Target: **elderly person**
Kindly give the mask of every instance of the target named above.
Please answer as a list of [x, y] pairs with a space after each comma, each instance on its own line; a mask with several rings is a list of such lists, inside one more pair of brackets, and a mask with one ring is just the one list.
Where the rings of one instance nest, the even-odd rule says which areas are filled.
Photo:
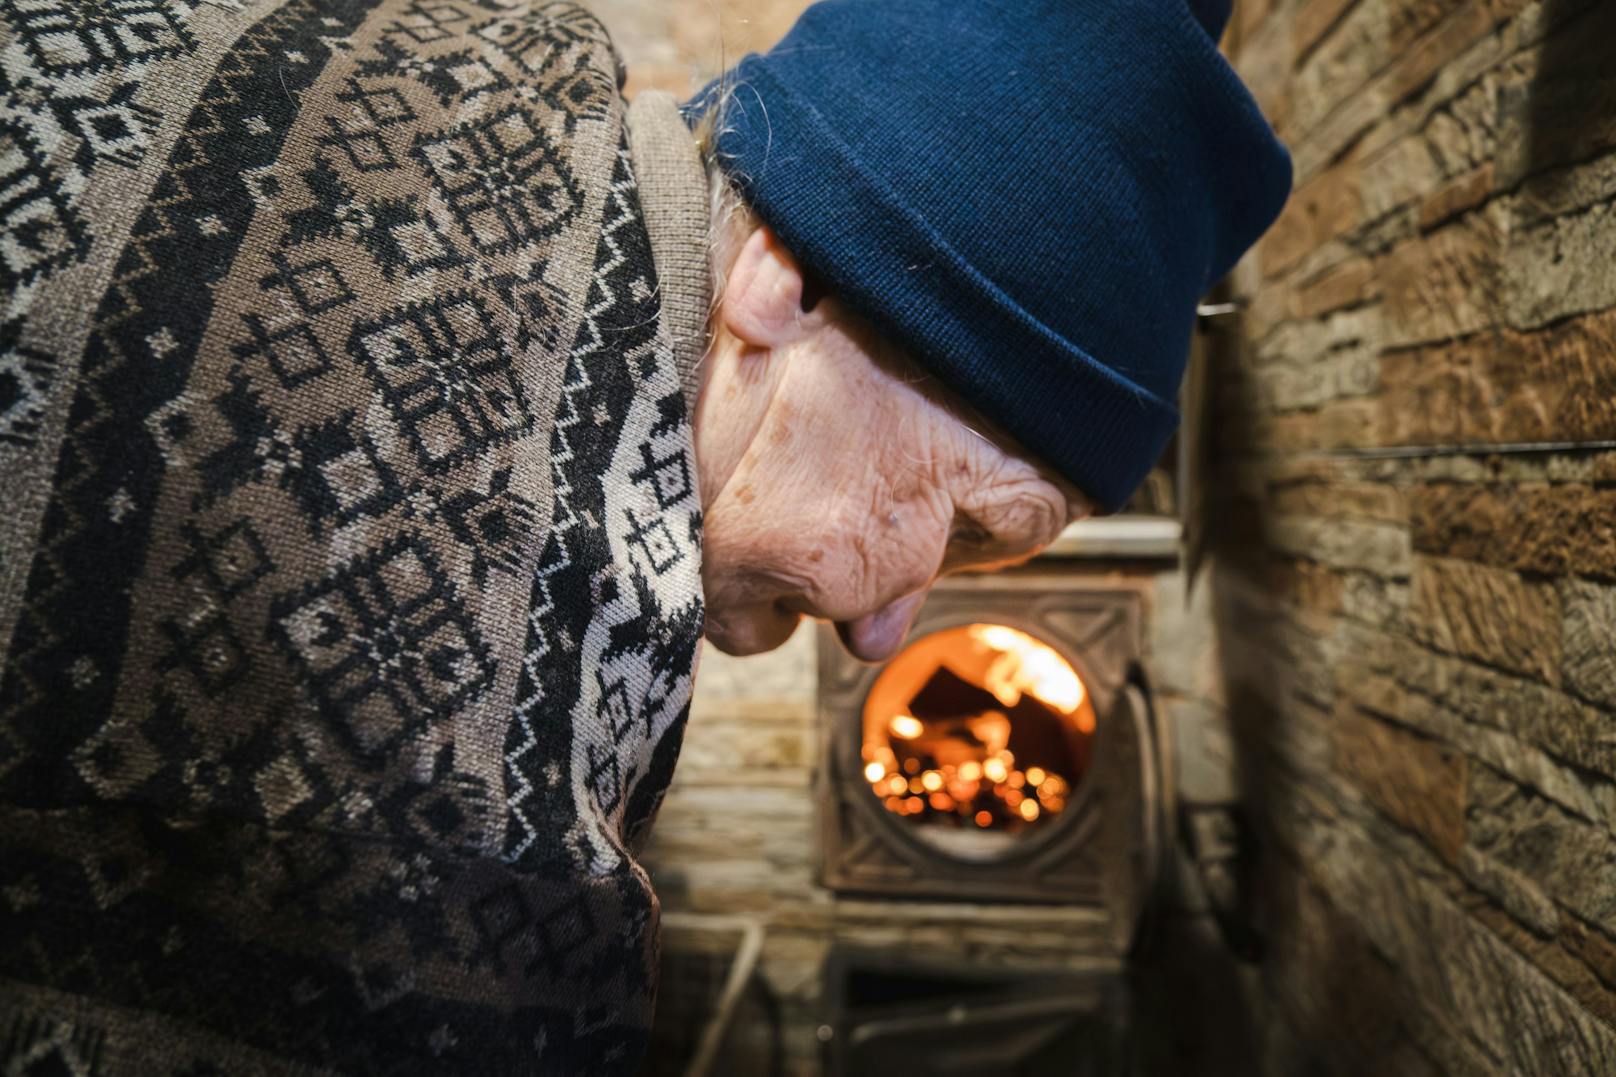
[[1277, 213], [1290, 181], [1286, 155], [1213, 45], [1224, 14], [1178, 0], [1099, 0], [1015, 7], [886, 1], [822, 3], [770, 55], [749, 58], [682, 112], [661, 95], [622, 104], [619, 69], [602, 27], [577, 6], [473, 0], [286, 0], [86, 6], [45, 1], [3, 8], [7, 191], [0, 262], [6, 288], [0, 378], [0, 994], [6, 1067], [108, 1073], [289, 1071], [632, 1072], [647, 1040], [655, 978], [655, 898], [633, 858], [674, 768], [701, 634], [736, 654], [777, 647], [804, 616], [834, 621], [851, 652], [873, 662], [892, 654], [938, 574], [1029, 557], [1081, 513], [1120, 507], [1168, 439], [1194, 303]]

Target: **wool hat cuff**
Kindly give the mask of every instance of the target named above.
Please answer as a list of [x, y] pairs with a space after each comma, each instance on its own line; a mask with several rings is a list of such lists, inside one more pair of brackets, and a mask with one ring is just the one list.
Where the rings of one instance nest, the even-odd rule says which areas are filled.
[[[990, 420], [1013, 432], [1024, 446], [1109, 513], [1118, 510], [1154, 464], [1179, 422], [1176, 406], [1125, 377], [1040, 321], [976, 268], [880, 177], [872, 173], [813, 107], [754, 57], [747, 57], [731, 74], [733, 94], [725, 106], [717, 146], [721, 165], [790, 250], [851, 304]], [[812, 229], [798, 229], [796, 222], [813, 222]]]

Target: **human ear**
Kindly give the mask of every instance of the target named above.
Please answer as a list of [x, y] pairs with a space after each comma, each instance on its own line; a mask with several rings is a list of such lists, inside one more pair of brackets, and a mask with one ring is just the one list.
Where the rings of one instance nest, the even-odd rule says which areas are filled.
[[774, 349], [802, 337], [818, 327], [823, 318], [817, 303], [812, 311], [804, 312], [805, 289], [810, 287], [803, 269], [768, 226], [759, 224], [745, 241], [729, 273], [720, 308], [725, 327], [738, 338], [754, 347]]

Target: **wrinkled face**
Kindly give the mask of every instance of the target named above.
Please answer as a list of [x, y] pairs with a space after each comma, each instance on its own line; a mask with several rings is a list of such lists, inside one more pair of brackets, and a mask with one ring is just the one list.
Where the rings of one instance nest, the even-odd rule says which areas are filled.
[[[697, 415], [697, 451], [705, 512], [703, 571], [709, 640], [726, 652], [743, 655], [772, 649], [787, 639], [803, 616], [833, 621], [850, 652], [866, 661], [882, 661], [898, 649], [931, 584], [944, 572], [1020, 561], [1042, 549], [1086, 506], [1073, 489], [999, 440], [979, 434], [949, 407], [934, 382], [920, 377], [860, 319], [829, 297], [802, 311], [802, 287], [765, 264], [763, 281], [745, 276], [747, 253], [743, 251], [724, 303], [749, 286], [772, 290], [778, 322], [751, 326], [741, 317], [730, 349], [715, 348]], [[769, 257], [790, 259], [783, 251], [763, 251]]]

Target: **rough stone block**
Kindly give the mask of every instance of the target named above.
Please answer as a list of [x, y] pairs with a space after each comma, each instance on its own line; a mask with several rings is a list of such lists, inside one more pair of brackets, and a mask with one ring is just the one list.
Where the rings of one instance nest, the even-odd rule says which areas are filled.
[[[1549, 689], [1468, 667], [1473, 675], [1455, 675], [1450, 670], [1465, 664], [1404, 645], [1403, 654], [1415, 653], [1402, 662], [1396, 676], [1380, 672], [1355, 659], [1347, 662], [1339, 679], [1343, 699], [1457, 748], [1473, 761], [1489, 766], [1518, 784], [1536, 790], [1582, 818], [1616, 832], [1616, 785], [1601, 780], [1591, 781], [1587, 761], [1599, 759], [1598, 728], [1586, 721], [1592, 711], [1572, 705]], [[1513, 705], [1539, 707], [1535, 718], [1510, 722], [1507, 708]], [[1535, 745], [1546, 738], [1555, 745], [1559, 759]], [[1542, 716], [1556, 716], [1556, 724], [1547, 724]], [[1498, 699], [1497, 707], [1475, 701]], [[1568, 765], [1561, 758], [1571, 758], [1577, 765]]]
[[[1440, 163], [1442, 175], [1450, 182], [1461, 182], [1468, 173], [1490, 166], [1496, 154], [1498, 141], [1497, 100], [1493, 79], [1484, 77], [1475, 80], [1454, 95], [1428, 116], [1420, 130], [1420, 137], [1434, 161]], [[1425, 195], [1435, 195], [1437, 187], [1426, 188]]]
[[1584, 698], [1616, 711], [1616, 587], [1579, 580], [1567, 580], [1563, 586], [1564, 616], [1564, 681], [1567, 688]]
[[1537, 174], [1526, 179], [1519, 185], [1510, 206], [1512, 227], [1522, 228], [1586, 209], [1616, 199], [1616, 151], [1584, 163]]
[[1275, 517], [1269, 521], [1270, 543], [1275, 550], [1294, 557], [1306, 558], [1344, 569], [1354, 569], [1392, 578], [1408, 577], [1410, 567], [1408, 531], [1398, 526], [1355, 520], [1325, 520], [1302, 517]]
[[1534, 332], [1484, 332], [1443, 344], [1392, 351], [1380, 357], [1379, 424], [1388, 442], [1396, 444], [1487, 444], [1557, 440], [1594, 440], [1616, 436], [1616, 310], [1565, 320]]
[[1406, 205], [1415, 204], [1440, 187], [1456, 164], [1444, 157], [1421, 131], [1415, 130], [1396, 137], [1376, 153], [1366, 154], [1362, 167], [1365, 220], [1375, 221]]
[[1609, 254], [1616, 246], [1616, 204], [1602, 203], [1578, 213], [1567, 214], [1542, 223], [1512, 229], [1504, 270], [1503, 292], [1510, 326], [1530, 329], [1574, 314], [1605, 309], [1616, 305], [1616, 266]]
[[[1394, 62], [1361, 88], [1339, 96], [1333, 106], [1302, 140], [1291, 139], [1298, 175], [1309, 178], [1349, 151], [1365, 153], [1366, 160], [1403, 138], [1427, 120], [1455, 120], [1466, 123], [1477, 116], [1468, 99], [1483, 93], [1492, 99], [1495, 81], [1487, 76], [1501, 61], [1522, 49], [1530, 37], [1512, 24], [1499, 33], [1484, 34], [1440, 66], [1427, 87], [1399, 106], [1398, 90], [1406, 89], [1407, 77], [1400, 75]], [[1470, 156], [1448, 154], [1434, 138], [1431, 151], [1446, 175], [1454, 175], [1491, 157], [1491, 150]], [[1417, 42], [1415, 37], [1392, 30], [1397, 46], [1388, 59], [1395, 61]], [[1490, 99], [1482, 112], [1490, 114], [1496, 110], [1496, 102]], [[1520, 18], [1516, 24], [1534, 21]], [[1503, 0], [1514, 5], [1520, 0]]]
[[1473, 372], [1479, 355], [1492, 349], [1494, 340], [1490, 334], [1478, 334], [1461, 341], [1389, 352], [1380, 358], [1380, 391], [1377, 396], [1378, 421], [1389, 444], [1422, 445], [1464, 443], [1473, 439], [1479, 410]]
[[1417, 44], [1426, 31], [1441, 23], [1451, 10], [1464, 7], [1458, 0], [1360, 0], [1297, 68], [1293, 83], [1295, 131], [1306, 134], [1344, 101], [1358, 95], [1384, 70], [1418, 54]]
[[1358, 0], [1304, 0], [1295, 8], [1292, 18], [1293, 63], [1300, 64], [1318, 43], [1325, 33], [1331, 29]]
[[1467, 763], [1462, 755], [1434, 741], [1388, 725], [1348, 706], [1338, 711], [1332, 737], [1337, 772], [1353, 782], [1388, 818], [1419, 835], [1449, 864], [1458, 864], [1465, 839], [1465, 814]]
[[766, 51], [790, 28], [809, 0], [591, 0], [587, 7], [604, 22], [629, 72], [628, 97], [645, 88], [665, 88], [682, 99], [699, 89], [727, 63], [732, 64], [748, 51]]
[[[1349, 310], [1340, 310], [1315, 320], [1290, 320], [1259, 341], [1252, 370], [1268, 375], [1270, 367], [1310, 367], [1325, 361], [1336, 362], [1361, 356], [1371, 358], [1379, 351], [1379, 341], [1384, 334], [1381, 312], [1379, 306], [1367, 306]], [[1373, 386], [1372, 378], [1361, 391], [1366, 391]]]
[[1508, 486], [1472, 484], [1430, 484], [1417, 487], [1411, 493], [1411, 524], [1415, 551], [1482, 562], [1526, 572], [1553, 575], [1576, 573], [1601, 577], [1616, 576], [1616, 490], [1589, 487], [1581, 484]]
[[1472, 846], [1535, 882], [1556, 899], [1584, 919], [1597, 924], [1616, 924], [1616, 838], [1608, 831], [1562, 810], [1559, 806], [1484, 769], [1476, 770], [1467, 817]]
[[1483, 4], [1463, 3], [1430, 32], [1400, 52], [1388, 76], [1387, 95], [1390, 103], [1400, 102], [1430, 82], [1440, 70], [1474, 42], [1493, 28], [1494, 22], [1493, 14]]
[[[1447, 716], [1459, 721], [1459, 734], [1473, 726], [1478, 734], [1492, 730], [1506, 736], [1488, 762], [1502, 770], [1533, 764], [1535, 757], [1524, 745], [1534, 745], [1564, 763], [1609, 776], [1616, 776], [1616, 740], [1608, 735], [1609, 716], [1570, 695], [1537, 682], [1426, 651], [1412, 642], [1401, 650], [1392, 672], [1398, 687], [1397, 694], [1374, 709], [1406, 721], [1419, 717], [1422, 709], [1437, 720]], [[1592, 818], [1612, 818], [1599, 796], [1590, 796], [1588, 776], [1578, 777], [1562, 769], [1543, 767], [1540, 781], [1564, 787], [1557, 799]], [[1344, 682], [1355, 695], [1363, 688], [1354, 682]], [[1519, 759], [1506, 758], [1512, 749]]]
[[1385, 443], [1379, 423], [1380, 416], [1378, 406], [1372, 399], [1330, 401], [1318, 408], [1261, 419], [1254, 423], [1252, 432], [1258, 447], [1277, 453], [1324, 451], [1375, 446]]
[[1389, 523], [1407, 523], [1407, 510], [1401, 491], [1394, 485], [1358, 481], [1332, 476], [1310, 476], [1304, 480], [1277, 484], [1271, 489], [1267, 504], [1268, 510], [1277, 514], [1328, 517], [1352, 517]]
[[1493, 167], [1489, 162], [1452, 180], [1422, 201], [1420, 208], [1419, 225], [1422, 230], [1427, 231], [1484, 203], [1493, 190]]
[[1491, 206], [1440, 229], [1397, 245], [1384, 260], [1387, 345], [1395, 347], [1460, 337], [1497, 324], [1502, 292], [1499, 262], [1503, 252], [1502, 229]]
[[1565, 320], [1531, 333], [1506, 332], [1473, 369], [1476, 384], [1475, 401], [1483, 438], [1496, 441], [1591, 440], [1616, 437], [1616, 314], [1615, 310]]
[[1291, 71], [1288, 20], [1282, 16], [1263, 19], [1248, 33], [1241, 34], [1239, 42], [1239, 62], [1241, 74], [1263, 113], [1278, 132], [1285, 134], [1289, 122], [1290, 100], [1287, 90]]
[[1343, 588], [1343, 576], [1326, 566], [1304, 559], [1286, 558], [1276, 560], [1269, 568], [1270, 586], [1275, 597], [1300, 608], [1327, 614], [1340, 613]]
[[1406, 630], [1406, 626], [1410, 589], [1406, 582], [1364, 573], [1350, 573], [1346, 575], [1342, 593], [1341, 610], [1345, 616], [1378, 628], [1400, 633]]
[[1592, 1015], [1616, 1028], [1616, 995], [1590, 963], [1584, 951], [1578, 948], [1579, 939], [1573, 929], [1582, 924], [1569, 915], [1559, 914], [1563, 926], [1557, 933], [1547, 938], [1525, 926], [1501, 907], [1483, 901], [1467, 902], [1466, 908], [1477, 921], [1535, 965], [1558, 984]]
[[1364, 396], [1373, 390], [1378, 380], [1378, 361], [1371, 343], [1359, 337], [1349, 336], [1344, 339], [1335, 341], [1325, 354], [1314, 353], [1304, 360], [1281, 362], [1263, 367], [1254, 380], [1253, 388], [1263, 410], [1278, 412], [1319, 408], [1348, 398]]
[[1513, 573], [1471, 562], [1419, 557], [1414, 562], [1409, 622], [1415, 638], [1438, 650], [1486, 662], [1555, 683], [1559, 681], [1562, 654], [1560, 601], [1552, 584], [1529, 583]]
[[1362, 213], [1358, 162], [1350, 157], [1302, 184], [1294, 191], [1282, 215], [1261, 242], [1263, 272], [1271, 278], [1296, 265], [1305, 255], [1331, 238], [1348, 232], [1360, 222]]
[[1362, 89], [1386, 63], [1391, 53], [1387, 15], [1391, 0], [1362, 0], [1350, 8], [1346, 14], [1303, 60], [1293, 73], [1289, 87], [1292, 98], [1292, 116], [1291, 137], [1306, 142], [1316, 127], [1340, 105]]
[[1560, 929], [1560, 914], [1554, 903], [1536, 882], [1472, 847], [1462, 851], [1459, 867], [1465, 881], [1488, 896], [1514, 919], [1540, 936], [1552, 938]]
[[[1563, 945], [1593, 972], [1603, 986], [1611, 991], [1616, 991], [1616, 942], [1607, 929], [1595, 927], [1578, 920], [1570, 920], [1563, 926], [1560, 938]], [[1606, 1018], [1615, 1024], [1616, 1018]]]
[[1307, 320], [1340, 309], [1355, 306], [1368, 301], [1379, 295], [1373, 264], [1368, 258], [1360, 258], [1333, 266], [1309, 282], [1298, 287], [1295, 301], [1296, 315]]
[[1244, 45], [1271, 14], [1274, 8], [1274, 0], [1238, 0], [1233, 4], [1232, 23], [1235, 31], [1232, 40], [1226, 38], [1225, 45], [1243, 64], [1245, 56]]

